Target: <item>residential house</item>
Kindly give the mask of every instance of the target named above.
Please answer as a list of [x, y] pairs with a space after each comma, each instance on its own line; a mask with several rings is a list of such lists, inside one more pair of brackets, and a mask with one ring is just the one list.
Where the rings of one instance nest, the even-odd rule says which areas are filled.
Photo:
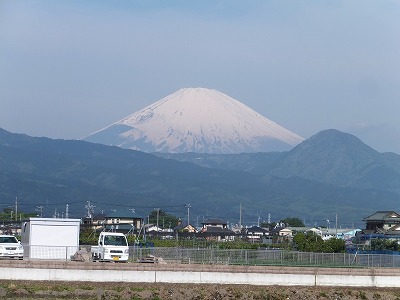
[[291, 240], [293, 236], [293, 233], [291, 229], [283, 226], [276, 226], [270, 231], [270, 235], [272, 236], [274, 242], [278, 243], [283, 242], [289, 240]]
[[156, 226], [158, 225], [153, 224], [149, 223], [151, 224], [146, 224], [144, 227], [147, 233], [148, 232], [154, 232], [152, 233], [162, 232], [163, 230], [162, 228], [158, 227]]
[[253, 226], [245, 229], [244, 231], [245, 237], [248, 241], [260, 243], [267, 243], [271, 242], [271, 238], [269, 234], [269, 229], [262, 228], [258, 226]]
[[198, 231], [193, 225], [189, 224], [187, 224], [179, 223], [179, 224], [171, 230], [174, 232], [180, 232], [180, 233], [184, 232], [193, 233], [197, 233]]
[[397, 213], [393, 211], [377, 211], [377, 212], [363, 219], [364, 222], [366, 222], [366, 229], [364, 230], [364, 234], [379, 233], [384, 233], [391, 229], [391, 228], [395, 226], [400, 225], [400, 215]]
[[118, 210], [106, 215], [105, 218], [104, 227], [106, 231], [111, 231], [127, 233], [139, 233], [143, 225], [143, 218], [138, 215], [130, 210], [125, 210], [117, 211]]
[[[371, 240], [376, 239], [391, 239], [395, 240], [400, 241], [400, 215], [394, 211], [378, 211], [362, 220], [366, 223], [365, 229], [361, 231], [356, 233], [355, 239], [351, 239], [349, 244], [348, 251], [360, 248], [361, 247], [363, 248], [371, 244]], [[346, 243], [346, 247], [348, 246]]]
[[198, 232], [197, 228], [191, 224], [183, 223], [179, 220], [178, 225], [174, 227], [171, 231], [166, 232], [163, 234], [163, 238], [193, 238]]
[[223, 241], [234, 240], [235, 236], [235, 234], [232, 230], [228, 228], [227, 222], [223, 221], [220, 219], [209, 219], [202, 222], [202, 228], [200, 232], [202, 234], [198, 235], [204, 237], [207, 239], [212, 240]]
[[82, 219], [82, 227], [90, 228], [95, 231], [102, 231], [105, 223], [106, 215], [102, 213], [98, 214], [91, 214], [90, 216], [86, 216], [86, 217]]

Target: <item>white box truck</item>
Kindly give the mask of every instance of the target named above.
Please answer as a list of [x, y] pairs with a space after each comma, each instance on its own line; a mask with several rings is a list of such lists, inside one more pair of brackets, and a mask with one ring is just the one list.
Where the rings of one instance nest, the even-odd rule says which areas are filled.
[[33, 259], [42, 259], [69, 260], [71, 256], [79, 250], [80, 219], [48, 218], [31, 218], [27, 221], [21, 223], [21, 243], [24, 248], [24, 256]]

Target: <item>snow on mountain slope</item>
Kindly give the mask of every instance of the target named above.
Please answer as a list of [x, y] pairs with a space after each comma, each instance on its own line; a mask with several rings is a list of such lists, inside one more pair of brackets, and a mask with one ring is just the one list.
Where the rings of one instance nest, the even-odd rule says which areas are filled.
[[264, 152], [288, 150], [303, 141], [303, 138], [295, 134], [264, 117], [240, 102], [218, 91], [204, 88], [185, 88], [174, 93], [85, 138], [88, 141], [148, 152], [163, 152], [180, 153], [185, 152], [218, 153]]

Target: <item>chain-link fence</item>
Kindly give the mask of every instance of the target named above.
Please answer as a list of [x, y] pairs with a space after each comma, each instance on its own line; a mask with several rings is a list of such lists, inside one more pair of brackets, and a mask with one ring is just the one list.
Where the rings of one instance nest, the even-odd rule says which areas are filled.
[[163, 261], [172, 263], [205, 264], [247, 265], [263, 266], [303, 266], [326, 267], [358, 267], [373, 268], [377, 267], [400, 268], [400, 255], [377, 254], [323, 253], [302, 252], [279, 250], [229, 250], [207, 249], [158, 248], [150, 248], [130, 247], [130, 260], [136, 262], [141, 262]]

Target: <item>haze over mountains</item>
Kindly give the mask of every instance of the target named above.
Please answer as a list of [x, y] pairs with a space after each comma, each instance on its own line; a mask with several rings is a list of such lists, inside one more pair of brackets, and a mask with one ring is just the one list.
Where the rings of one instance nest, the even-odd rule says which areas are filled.
[[204, 88], [184, 88], [146, 107], [111, 125], [88, 136], [83, 140], [147, 152], [183, 153], [189, 152], [206, 153], [222, 153], [220, 154], [251, 152], [264, 152], [290, 150], [305, 139], [259, 114], [240, 102], [218, 91]]
[[[71, 216], [82, 217], [85, 213], [84, 206], [89, 199], [96, 207], [97, 212], [104, 210], [107, 214], [111, 209], [126, 210], [134, 207], [137, 213], [145, 215], [155, 207], [159, 207], [184, 219], [186, 214], [185, 204], [190, 203], [193, 223], [205, 217], [221, 217], [232, 223], [238, 223], [240, 203], [244, 206], [243, 221], [247, 224], [255, 224], [259, 216], [265, 220], [270, 212], [273, 221], [290, 216], [299, 217], [310, 225], [332, 218], [338, 213], [340, 226], [362, 225], [362, 218], [378, 210], [400, 210], [400, 156], [392, 153], [378, 153], [353, 136], [336, 130], [324, 130], [287, 152], [233, 154], [229, 155], [189, 153], [183, 154], [167, 154], [172, 157], [187, 156], [186, 162], [163, 158], [137, 151], [79, 141], [54, 140], [46, 138], [35, 138], [0, 130], [0, 202], [5, 208], [13, 205], [16, 195], [20, 200], [21, 210], [33, 211], [39, 204], [45, 207], [46, 216], [50, 217], [56, 208], [61, 213], [69, 203]], [[195, 162], [203, 166], [196, 165], [188, 161]]]

